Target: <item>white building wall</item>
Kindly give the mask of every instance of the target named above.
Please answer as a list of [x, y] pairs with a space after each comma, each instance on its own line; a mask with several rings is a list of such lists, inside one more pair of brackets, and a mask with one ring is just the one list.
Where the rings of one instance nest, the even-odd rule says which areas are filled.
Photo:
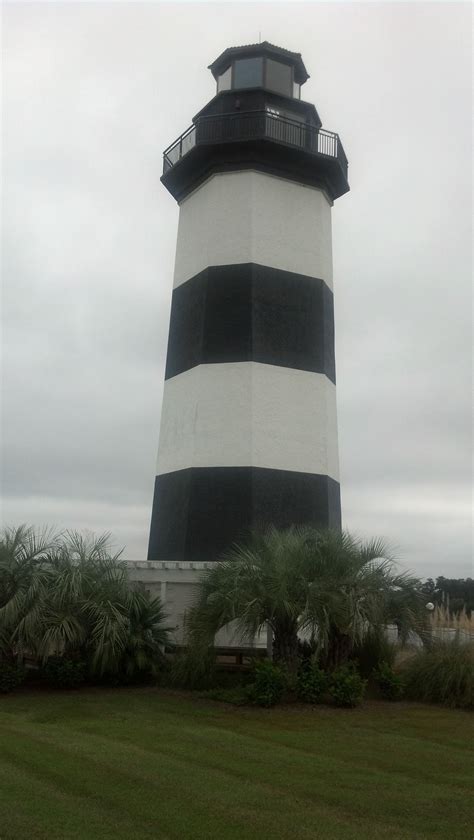
[[[212, 563], [192, 563], [183, 562], [177, 563], [155, 562], [128, 562], [128, 572], [130, 580], [142, 584], [152, 597], [160, 597], [166, 613], [166, 624], [170, 629], [170, 639], [179, 646], [185, 643], [185, 615], [196, 595], [196, 588], [205, 567], [211, 567]], [[232, 647], [251, 646], [251, 641], [241, 641], [235, 625], [232, 624], [222, 630], [215, 636], [215, 645], [222, 647]], [[254, 647], [259, 648], [265, 648], [267, 644], [266, 632], [262, 632], [254, 641]]]

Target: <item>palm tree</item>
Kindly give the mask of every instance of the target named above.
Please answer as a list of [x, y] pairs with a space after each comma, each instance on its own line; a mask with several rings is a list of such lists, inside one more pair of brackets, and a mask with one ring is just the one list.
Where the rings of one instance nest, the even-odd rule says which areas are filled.
[[57, 535], [47, 531], [38, 537], [33, 529], [22, 526], [16, 529], [6, 529], [0, 538], [0, 654], [33, 657], [43, 664], [52, 656], [65, 656], [85, 660], [92, 674], [118, 673], [124, 670], [129, 674], [142, 670], [152, 670], [167, 636], [161, 604], [158, 599], [151, 599], [144, 593], [134, 592], [129, 585], [125, 563], [120, 558], [121, 552], [111, 553], [108, 533], [96, 538], [73, 532]]
[[[0, 539], [0, 656], [7, 658], [23, 654], [23, 641], [37, 625], [42, 603], [51, 581], [51, 570], [49, 564], [50, 553], [58, 546], [58, 536], [52, 530], [44, 530], [37, 533], [33, 527], [22, 525], [15, 528], [5, 528]], [[21, 633], [16, 632], [21, 625]]]
[[100, 674], [117, 669], [126, 644], [128, 626], [128, 619], [126, 607], [128, 595], [125, 563], [120, 560], [121, 552], [113, 554], [110, 550], [110, 534], [105, 534], [97, 538], [75, 532], [67, 532], [50, 558], [52, 582], [43, 606], [40, 625], [36, 629], [36, 651], [43, 661], [52, 655], [77, 655], [89, 661], [91, 671]]
[[357, 644], [361, 644], [367, 636], [383, 633], [387, 624], [397, 620], [402, 640], [406, 641], [411, 630], [423, 632], [426, 625], [425, 600], [421, 591], [421, 581], [408, 572], [398, 572], [394, 558], [389, 548], [383, 540], [377, 539], [362, 541], [356, 539], [346, 532], [326, 531], [318, 534], [313, 559], [314, 578], [309, 589], [305, 615], [308, 627], [317, 632], [321, 657], [326, 666], [333, 667], [348, 659]]
[[299, 635], [310, 636], [321, 660], [330, 668], [349, 658], [356, 643], [361, 642], [369, 631], [379, 631], [394, 618], [398, 618], [404, 633], [420, 625], [423, 619], [423, 599], [419, 591], [419, 581], [407, 573], [396, 573], [394, 562], [385, 544], [379, 540], [360, 542], [344, 531], [318, 531], [309, 527], [292, 527], [283, 531], [270, 527], [253, 534], [248, 545], [234, 545], [216, 566], [203, 574], [196, 599], [188, 615], [187, 625], [190, 648], [201, 652], [213, 642], [216, 631], [234, 621], [240, 638], [252, 638], [268, 625], [273, 633], [273, 656], [293, 674], [297, 668]]
[[161, 600], [157, 598], [150, 598], [140, 590], [131, 590], [128, 594], [127, 610], [129, 621], [129, 627], [127, 641], [122, 658], [122, 670], [127, 676], [132, 677], [138, 672], [147, 673], [155, 673], [158, 663], [163, 663], [163, 651], [169, 640], [169, 629], [165, 625], [166, 618]]

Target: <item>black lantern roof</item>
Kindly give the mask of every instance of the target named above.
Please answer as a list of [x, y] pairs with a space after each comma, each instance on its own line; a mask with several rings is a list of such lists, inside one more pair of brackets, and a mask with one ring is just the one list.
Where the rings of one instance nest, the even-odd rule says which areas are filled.
[[272, 44], [267, 41], [263, 41], [262, 43], [246, 45], [228, 48], [222, 52], [216, 60], [208, 67], [211, 71], [215, 79], [226, 70], [233, 59], [237, 58], [244, 58], [258, 56], [267, 56], [284, 62], [294, 67], [294, 79], [296, 83], [303, 84], [309, 77], [300, 53], [290, 51]]

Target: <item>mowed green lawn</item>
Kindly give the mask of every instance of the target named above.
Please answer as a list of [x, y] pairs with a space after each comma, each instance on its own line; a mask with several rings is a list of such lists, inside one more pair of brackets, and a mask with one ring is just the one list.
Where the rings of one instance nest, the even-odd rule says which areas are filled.
[[155, 689], [121, 689], [56, 693], [36, 692], [5, 696], [0, 701], [0, 840], [70, 838], [208, 840], [307, 840], [317, 838], [328, 840], [408, 840], [442, 838], [469, 840], [474, 836], [472, 792], [474, 776], [473, 747], [473, 718], [468, 713], [420, 705], [369, 703], [354, 712], [329, 708], [282, 707], [273, 710], [241, 709]]

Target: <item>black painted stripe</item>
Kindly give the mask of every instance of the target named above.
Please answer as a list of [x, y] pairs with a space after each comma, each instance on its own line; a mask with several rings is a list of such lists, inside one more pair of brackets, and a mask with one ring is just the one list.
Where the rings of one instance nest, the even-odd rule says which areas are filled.
[[215, 467], [211, 468], [192, 468], [156, 476], [148, 555], [148, 560], [190, 561], [215, 560], [236, 540], [245, 540], [249, 529], [265, 523], [284, 528], [294, 524], [311, 524], [321, 527], [341, 527], [340, 489], [338, 482], [327, 476], [252, 467]]
[[200, 364], [252, 361], [326, 374], [335, 383], [334, 330], [333, 294], [323, 280], [260, 265], [250, 263], [209, 267], [176, 288], [173, 292], [165, 379], [170, 378]]
[[256, 139], [196, 146], [162, 176], [161, 181], [175, 199], [180, 202], [215, 174], [223, 172], [233, 172], [249, 170], [258, 171], [296, 183], [324, 190], [332, 201], [349, 191], [346, 166], [340, 159], [325, 155], [314, 155], [305, 150], [278, 143], [273, 140]]

